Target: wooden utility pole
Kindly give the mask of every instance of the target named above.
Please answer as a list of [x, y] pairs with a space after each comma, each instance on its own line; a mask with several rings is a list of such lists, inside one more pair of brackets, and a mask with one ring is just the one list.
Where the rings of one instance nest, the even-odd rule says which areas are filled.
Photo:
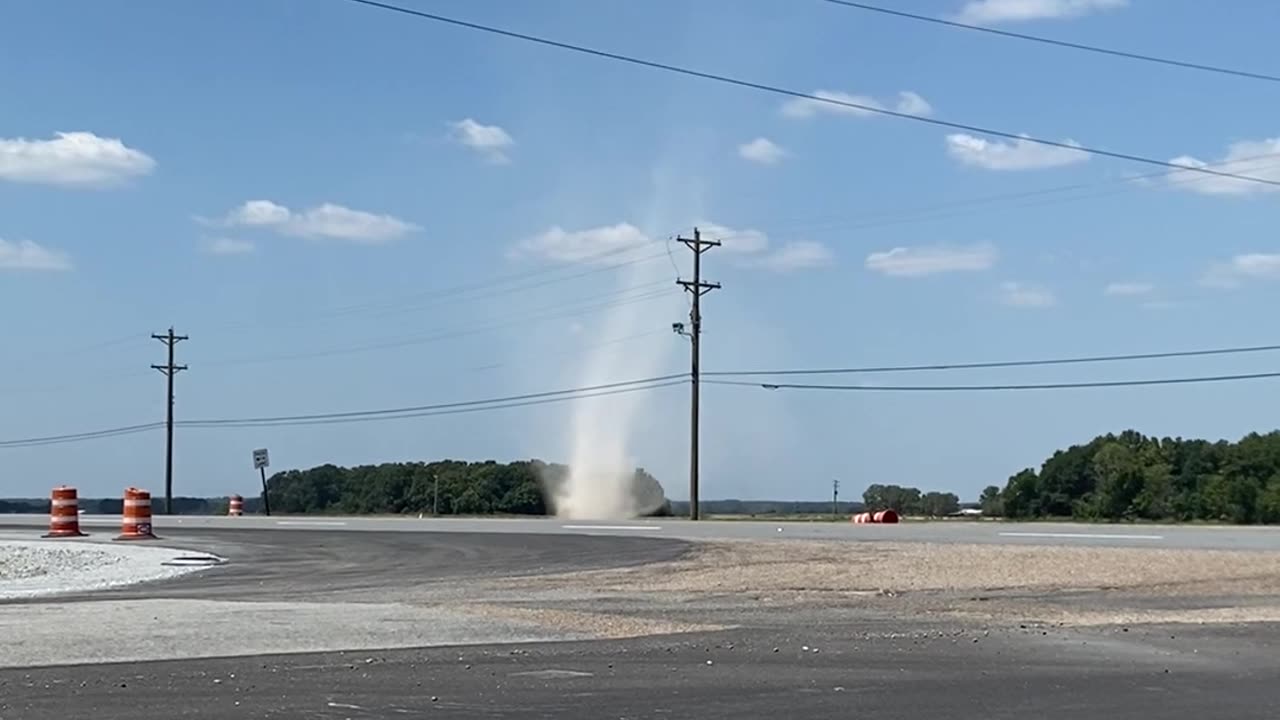
[[186, 365], [175, 365], [175, 347], [178, 342], [188, 340], [187, 336], [175, 335], [174, 330], [171, 326], [165, 334], [153, 334], [151, 337], [164, 343], [168, 347], [167, 364], [150, 366], [167, 376], [167, 399], [165, 489], [165, 514], [173, 515], [172, 490], [173, 449], [174, 425], [174, 378], [177, 373], [188, 369]]
[[699, 504], [699, 399], [700, 377], [700, 345], [701, 323], [700, 300], [703, 295], [721, 287], [720, 283], [703, 281], [701, 274], [701, 255], [711, 248], [721, 246], [720, 240], [703, 240], [698, 229], [694, 227], [693, 238], [676, 237], [678, 241], [689, 247], [694, 252], [694, 280], [677, 280], [678, 284], [692, 295], [690, 316], [691, 326], [689, 333], [691, 344], [691, 395], [690, 458], [690, 520], [700, 519]]

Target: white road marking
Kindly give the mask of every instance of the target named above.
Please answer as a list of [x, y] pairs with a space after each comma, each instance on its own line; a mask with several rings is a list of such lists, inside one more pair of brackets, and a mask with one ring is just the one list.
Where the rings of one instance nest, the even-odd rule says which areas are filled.
[[597, 525], [562, 525], [562, 529], [579, 530], [625, 531], [633, 531], [662, 530], [661, 526], [623, 526], [619, 525], [615, 526]]
[[592, 677], [593, 673], [589, 672], [577, 671], [562, 669], [546, 669], [544, 670], [528, 671], [511, 673], [511, 677], [532, 677], [540, 679], [560, 679], [569, 678]]
[[275, 522], [277, 526], [304, 526], [327, 527], [339, 527], [346, 526], [348, 522], [342, 521], [301, 520], [283, 520]]
[[1118, 540], [1163, 540], [1165, 536], [1157, 535], [1123, 534], [1077, 533], [1026, 532], [1000, 532], [999, 536], [1012, 537], [1043, 538], [1070, 539], [1095, 539]]

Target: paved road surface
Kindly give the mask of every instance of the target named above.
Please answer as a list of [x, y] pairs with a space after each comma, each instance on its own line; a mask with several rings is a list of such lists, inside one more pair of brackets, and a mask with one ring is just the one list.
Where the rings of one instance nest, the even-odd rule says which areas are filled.
[[[446, 588], [463, 599], [484, 576], [632, 564], [675, 557], [687, 545], [680, 538], [793, 537], [844, 540], [1135, 545], [1165, 547], [1276, 548], [1276, 530], [976, 523], [927, 523], [868, 528], [842, 524], [652, 521], [576, 524], [559, 520], [420, 520], [416, 518], [173, 518], [156, 519], [166, 545], [224, 555], [232, 562], [194, 578], [45, 603], [0, 604], [0, 626], [9, 623], [0, 672], [0, 719], [168, 720], [175, 717], [322, 718], [744, 718], [874, 716], [888, 720], [915, 718], [1150, 718], [1277, 718], [1279, 627], [1264, 625], [1080, 630], [1003, 625], [984, 629], [922, 617], [881, 618], [838, 612], [717, 611], [740, 626], [716, 633], [595, 642], [537, 642], [558, 637], [412, 600], [414, 587]], [[85, 524], [98, 540], [114, 536], [117, 519], [86, 517]], [[0, 522], [33, 533], [45, 518], [0, 518]], [[183, 658], [177, 660], [102, 662], [136, 650], [134, 657]], [[323, 647], [394, 647], [408, 649], [322, 652]]]
[[[1280, 527], [1259, 527], [1148, 525], [1094, 525], [1070, 523], [1016, 523], [964, 521], [910, 522], [897, 525], [860, 525], [822, 522], [706, 521], [696, 523], [674, 518], [613, 522], [568, 521], [552, 518], [502, 519], [470, 519], [369, 516], [349, 517], [288, 516], [280, 517], [245, 516], [237, 518], [189, 516], [155, 517], [157, 532], [170, 528], [198, 529], [247, 528], [251, 529], [404, 532], [639, 536], [702, 540], [724, 539], [795, 538], [842, 541], [891, 540], [908, 542], [1038, 544], [1241, 550], [1280, 550]], [[35, 515], [0, 516], [0, 526], [46, 527], [48, 517]], [[119, 518], [108, 516], [83, 516], [82, 524], [91, 532], [99, 528], [108, 533], [119, 527]]]
[[[538, 574], [619, 567], [670, 560], [684, 552], [688, 543], [674, 539], [580, 535], [572, 534], [530, 537], [511, 533], [418, 533], [367, 531], [357, 535], [314, 528], [293, 528], [288, 532], [213, 524], [165, 529], [157, 543], [197, 555], [213, 554], [228, 561], [225, 565], [171, 581], [93, 592], [90, 597], [102, 599], [141, 598], [187, 598], [240, 600], [323, 599], [333, 595], [361, 593], [371, 598], [381, 592], [401, 591], [423, 583], [461, 583], [471, 578]], [[47, 602], [47, 598], [9, 601], [14, 604]], [[62, 601], [76, 597], [60, 595], [56, 599]], [[3, 535], [14, 534], [11, 527]]]
[[1276, 647], [1257, 641], [1257, 632], [1220, 636], [1176, 627], [1086, 633], [1030, 630], [987, 634], [883, 634], [884, 627], [814, 627], [806, 637], [756, 630], [602, 643], [569, 643], [320, 654], [31, 669], [0, 670], [0, 717], [42, 720], [92, 716], [96, 720], [170, 720], [175, 717], [309, 719], [473, 718], [578, 720], [672, 718], [722, 719], [875, 717], [879, 719], [1068, 720], [1121, 720], [1231, 718], [1235, 720], [1275, 720], [1280, 676], [1273, 659]]

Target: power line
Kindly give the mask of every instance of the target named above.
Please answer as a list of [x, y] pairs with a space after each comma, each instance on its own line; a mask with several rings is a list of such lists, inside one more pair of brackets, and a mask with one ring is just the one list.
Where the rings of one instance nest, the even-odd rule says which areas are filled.
[[[521, 315], [510, 320], [485, 326], [443, 331], [429, 334], [365, 344], [307, 352], [240, 358], [208, 363], [208, 366], [218, 367], [311, 359], [429, 344], [438, 341], [478, 335], [511, 327], [524, 326], [534, 322], [579, 317], [622, 306], [671, 296], [670, 290], [664, 288], [626, 297], [609, 302], [579, 305], [580, 300], [545, 307], [531, 315]], [[665, 285], [668, 281], [655, 281], [592, 297], [602, 298], [624, 295], [637, 291]], [[559, 312], [545, 312], [559, 309]]]
[[[534, 289], [648, 262], [663, 257], [663, 253], [654, 253], [573, 273], [565, 276], [548, 278], [512, 287], [502, 287], [550, 273], [558, 273], [573, 268], [560, 265], [518, 273], [513, 273], [490, 280], [480, 281], [413, 293], [400, 298], [366, 302], [329, 309], [312, 317], [310, 322], [347, 317], [368, 313], [382, 316], [421, 309], [437, 303], [463, 300], [470, 301], [504, 296], [525, 290]], [[595, 262], [637, 250], [655, 242], [651, 241], [646, 244], [616, 248], [584, 258], [578, 262]], [[218, 326], [224, 329], [242, 329], [264, 325], [258, 322], [240, 322]], [[304, 322], [285, 323], [294, 326], [309, 324]]]
[[771, 390], [787, 389], [806, 390], [894, 392], [966, 392], [1021, 391], [1129, 387], [1229, 382], [1274, 378], [1280, 378], [1280, 372], [1134, 380], [1024, 384], [958, 385], [920, 386], [894, 386], [770, 383], [720, 380], [706, 380], [710, 384], [755, 387]]
[[479, 406], [516, 401], [530, 400], [627, 387], [685, 378], [685, 374], [672, 374], [661, 376], [589, 386], [468, 401], [371, 410], [284, 416], [182, 421], [182, 425], [188, 427], [205, 427], [227, 425], [268, 425], [315, 420], [371, 418], [381, 416], [392, 416], [401, 414]]
[[[351, 412], [271, 417], [178, 421], [177, 426], [193, 428], [276, 427], [403, 419], [532, 406], [650, 390], [686, 384], [688, 378], [683, 374], [668, 375], [582, 387], [477, 400], [399, 408]], [[61, 444], [147, 432], [165, 427], [164, 421], [76, 433], [0, 441], [0, 449]]]
[[1194, 350], [1088, 356], [1043, 359], [885, 366], [844, 367], [815, 369], [787, 369], [703, 372], [704, 376], [734, 377], [749, 376], [787, 376], [810, 375], [862, 374], [901, 372], [940, 371], [1082, 364], [1159, 359], [1256, 353], [1280, 351], [1280, 343], [1271, 345], [1245, 346]]
[[284, 427], [338, 424], [406, 419], [462, 414], [495, 410], [534, 406], [631, 393], [683, 385], [688, 382], [687, 378], [676, 376], [682, 379], [672, 380], [645, 385], [639, 385], [529, 400], [497, 403], [488, 405], [457, 407], [434, 410], [427, 410], [397, 415], [381, 415], [350, 417], [339, 417], [261, 424], [249, 423], [194, 426], [204, 428]]
[[1071, 49], [1108, 55], [1127, 59], [1271, 82], [1280, 82], [1280, 76], [1198, 63], [1102, 47], [1003, 30], [923, 15], [847, 0], [823, 0], [834, 5], [944, 26]]
[[1269, 185], [1280, 186], [1280, 180], [1273, 180], [1224, 172], [1201, 166], [1186, 166], [1139, 155], [1106, 150], [1039, 138], [1006, 131], [912, 114], [880, 107], [811, 94], [782, 87], [601, 50], [429, 13], [373, 0], [346, 0], [349, 2], [399, 13], [415, 17], [573, 52], [764, 92], [913, 121], [930, 125], [1064, 149], [1133, 162]]
[[[668, 329], [660, 328], [601, 341], [584, 345], [576, 346], [560, 352], [549, 354], [539, 354], [539, 358], [570, 356], [579, 356], [585, 351], [628, 343], [658, 335], [665, 335], [669, 333]], [[508, 366], [510, 362], [500, 362], [458, 369], [464, 372], [468, 371], [473, 372], [486, 371]]]
[[86, 432], [20, 439], [14, 440], [0, 441], [0, 448], [32, 447], [37, 446], [59, 444], [135, 434], [160, 429], [166, 426], [166, 422], [154, 422], [143, 424], [111, 428]]
[[[902, 208], [869, 212], [855, 218], [830, 217], [826, 220], [772, 226], [772, 231], [786, 230], [810, 232], [835, 229], [852, 230], [876, 229], [920, 222], [947, 220], [968, 215], [981, 206], [1002, 203], [1000, 210], [1028, 208], [1107, 197], [1137, 189], [1140, 181], [1170, 177], [1168, 185], [1183, 185], [1204, 181], [1203, 177], [1171, 177], [1179, 171], [1161, 171], [1122, 178], [1115, 178], [1095, 183], [1079, 183], [1019, 192], [995, 194], [910, 208]], [[1280, 153], [1264, 154], [1208, 164], [1214, 168], [1261, 160], [1280, 158]], [[731, 240], [743, 237], [743, 233], [716, 236], [721, 240]], [[1097, 191], [1085, 194], [1065, 195], [1074, 191], [1096, 189]], [[1274, 163], [1251, 168], [1260, 170], [1272, 168]], [[1015, 200], [1029, 200], [1018, 204], [1006, 204]], [[1122, 185], [1117, 189], [1111, 185]]]

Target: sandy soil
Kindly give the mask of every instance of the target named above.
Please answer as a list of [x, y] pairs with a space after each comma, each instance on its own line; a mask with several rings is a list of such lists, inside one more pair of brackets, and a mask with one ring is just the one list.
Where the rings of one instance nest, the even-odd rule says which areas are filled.
[[633, 568], [559, 574], [511, 581], [532, 592], [570, 589], [600, 596], [678, 599], [736, 597], [747, 603], [832, 605], [928, 613], [976, 619], [1014, 618], [1073, 625], [1156, 622], [1225, 622], [1280, 621], [1280, 553], [1105, 548], [871, 543], [848, 544], [798, 541], [746, 541], [703, 544], [680, 560]]

